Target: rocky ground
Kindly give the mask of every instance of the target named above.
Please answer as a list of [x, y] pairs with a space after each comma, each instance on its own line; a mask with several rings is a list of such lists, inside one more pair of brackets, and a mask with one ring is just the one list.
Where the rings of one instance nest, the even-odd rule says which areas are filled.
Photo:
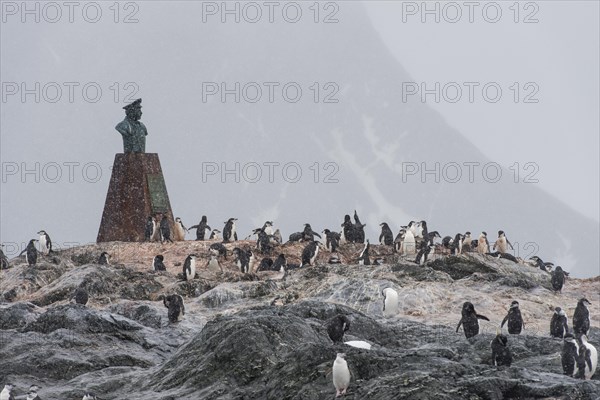
[[[32, 384], [39, 384], [41, 399], [80, 400], [85, 390], [95, 391], [101, 399], [333, 399], [335, 394], [330, 371], [337, 352], [345, 352], [352, 377], [347, 399], [600, 399], [600, 371], [588, 382], [563, 376], [560, 361], [561, 340], [549, 338], [549, 322], [556, 305], [566, 310], [570, 323], [577, 300], [585, 296], [592, 302], [590, 342], [600, 349], [600, 279], [569, 279], [560, 295], [550, 290], [549, 274], [531, 267], [483, 255], [435, 256], [425, 267], [393, 254], [386, 246], [372, 246], [371, 254], [383, 256], [386, 263], [380, 266], [360, 266], [352, 264], [362, 245], [345, 245], [340, 254], [344, 265], [327, 265], [328, 252], [321, 252], [316, 266], [290, 271], [285, 280], [273, 280], [265, 274], [239, 274], [230, 255], [224, 263], [224, 275], [204, 270], [210, 242], [185, 241], [171, 244], [147, 243], [109, 243], [77, 247], [42, 257], [34, 268], [26, 265], [23, 257], [11, 260], [12, 269], [0, 271], [0, 384], [14, 382], [19, 396]], [[522, 335], [508, 337], [515, 361], [511, 367], [491, 367], [490, 343], [512, 300], [519, 300], [526, 325]], [[349, 316], [352, 325], [344, 340], [364, 340], [373, 345], [370, 351], [330, 342], [324, 322], [339, 313]], [[489, 316], [490, 322], [480, 321], [481, 334], [469, 340], [455, 331], [463, 301], [472, 301], [478, 313]], [[184, 296], [187, 312], [182, 322], [169, 324], [166, 309], [157, 296], [174, 293]], [[399, 292], [400, 308], [397, 317], [383, 318], [381, 289], [392, 286]], [[197, 278], [189, 283], [181, 280], [182, 263], [188, 254], [197, 253], [201, 258]], [[302, 244], [281, 245], [276, 251], [285, 253], [290, 263], [299, 263]], [[72, 304], [68, 300], [78, 286], [86, 287], [91, 297], [87, 306]], [[155, 254], [164, 254], [167, 272], [156, 273], [150, 268]], [[110, 267], [95, 263], [102, 250], [112, 255]], [[238, 242], [236, 246], [253, 246], [254, 242]]]

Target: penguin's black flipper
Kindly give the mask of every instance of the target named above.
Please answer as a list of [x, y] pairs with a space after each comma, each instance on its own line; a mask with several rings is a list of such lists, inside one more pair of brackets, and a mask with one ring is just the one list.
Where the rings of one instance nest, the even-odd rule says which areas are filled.
[[462, 317], [458, 324], [456, 329], [456, 333], [458, 333], [460, 327], [463, 322]]
[[490, 321], [488, 317], [487, 319], [487, 317], [482, 315], [476, 314], [476, 316], [478, 319], [482, 319], [488, 321]]

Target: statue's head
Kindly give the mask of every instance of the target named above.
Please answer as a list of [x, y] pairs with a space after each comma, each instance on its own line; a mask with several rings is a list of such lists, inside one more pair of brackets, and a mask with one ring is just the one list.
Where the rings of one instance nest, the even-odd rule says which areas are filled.
[[142, 115], [141, 107], [142, 109], [141, 103], [142, 99], [140, 98], [122, 108], [125, 109], [127, 118], [128, 118], [135, 121], [141, 120], [140, 119]]

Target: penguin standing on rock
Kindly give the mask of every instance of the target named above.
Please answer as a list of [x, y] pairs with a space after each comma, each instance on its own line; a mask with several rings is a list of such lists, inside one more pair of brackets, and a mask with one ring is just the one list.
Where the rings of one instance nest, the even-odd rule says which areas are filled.
[[524, 324], [520, 310], [518, 301], [512, 301], [510, 308], [507, 315], [504, 318], [501, 324], [501, 329], [508, 320], [508, 330], [509, 334], [520, 334]]
[[173, 241], [171, 238], [171, 232], [168, 218], [165, 214], [161, 219], [160, 224], [161, 243], [168, 242], [166, 241], [173, 243]]
[[15, 400], [15, 398], [12, 392], [14, 385], [10, 383], [6, 383], [3, 389], [0, 393], [0, 400]]
[[209, 260], [206, 265], [206, 269], [212, 272], [219, 272], [223, 273], [224, 271], [222, 267], [219, 263], [215, 254], [211, 254]]
[[344, 220], [344, 221], [341, 225], [342, 229], [341, 236], [341, 243], [353, 243], [356, 241], [356, 237], [354, 228], [354, 224], [351, 222], [351, 218], [349, 215], [345, 215]]
[[561, 353], [561, 362], [563, 370], [563, 374], [572, 377], [577, 369], [577, 365], [579, 357], [579, 347], [574, 337], [571, 333], [567, 333], [564, 337], [563, 345]]
[[328, 251], [332, 252], [336, 252], [340, 244], [340, 234], [336, 232], [332, 232], [328, 229], [324, 229], [323, 233], [325, 240], [325, 246]]
[[175, 241], [185, 241], [185, 237], [186, 233], [188, 230], [184, 225], [181, 219], [182, 218], [176, 217], [175, 222], [174, 237]]
[[492, 352], [492, 361], [495, 366], [510, 366], [512, 362], [512, 355], [509, 347], [507, 346], [508, 338], [504, 335], [497, 331], [496, 337], [492, 340], [491, 344]]
[[367, 224], [362, 224], [360, 220], [356, 211], [355, 209], [354, 214], [354, 218], [355, 222], [354, 227], [355, 242], [358, 243], [364, 243], [365, 241], [365, 235], [364, 228]]
[[313, 231], [311, 225], [307, 223], [304, 225], [304, 229], [302, 233], [302, 240], [305, 241], [314, 241], [314, 236], [321, 238], [321, 236], [317, 233]]
[[158, 299], [163, 301], [164, 306], [168, 309], [168, 316], [169, 322], [174, 323], [181, 321], [185, 313], [185, 307], [183, 297], [179, 295], [174, 294], [165, 296], [161, 295]]
[[598, 362], [598, 354], [596, 348], [588, 342], [588, 337], [584, 334], [578, 337], [579, 352], [578, 371], [576, 372], [575, 377], [581, 379], [589, 380], [594, 374], [596, 370]]
[[345, 395], [349, 385], [351, 376], [348, 367], [347, 363], [345, 359], [346, 355], [343, 353], [337, 353], [335, 361], [334, 360], [332, 371], [333, 383], [336, 389], [336, 397], [339, 397]]
[[206, 230], [211, 231], [211, 227], [207, 224], [207, 217], [204, 215], [202, 215], [200, 223], [189, 228], [189, 230], [194, 229], [196, 229], [196, 239], [197, 241], [201, 241], [205, 240]]
[[248, 253], [243, 249], [235, 247], [233, 250], [234, 259], [241, 273], [245, 274], [249, 273], [250, 269], [250, 257]]
[[493, 247], [493, 250], [499, 249], [497, 251], [501, 253], [507, 253], [508, 251], [508, 246], [510, 246], [511, 250], [515, 250], [510, 242], [506, 237], [504, 231], [500, 230], [499, 232], [498, 230], [498, 237]]
[[461, 312], [462, 316], [457, 326], [456, 331], [457, 333], [462, 323], [466, 339], [471, 338], [479, 333], [479, 328], [478, 319], [489, 320], [486, 316], [480, 315], [475, 312], [474, 305], [470, 302], [465, 302], [462, 307], [462, 311]]
[[39, 242], [40, 246], [40, 250], [42, 254], [47, 255], [52, 252], [52, 242], [47, 232], [43, 230], [42, 230], [38, 232], [38, 235], [40, 235]]
[[183, 267], [183, 274], [186, 281], [189, 281], [195, 278], [196, 272], [196, 260], [197, 256], [195, 254], [191, 254], [185, 259]]
[[161, 272], [166, 271], [166, 267], [164, 264], [164, 256], [160, 254], [154, 257], [153, 262], [153, 270], [156, 272]]
[[552, 273], [551, 282], [552, 286], [554, 290], [559, 292], [560, 293], [564, 284], [565, 276], [564, 272], [560, 266], [557, 266]]
[[560, 307], [556, 307], [550, 323], [550, 333], [552, 337], [563, 338], [569, 331], [568, 327], [568, 323], [567, 319], [566, 314]]
[[344, 333], [350, 329], [350, 322], [348, 318], [344, 315], [340, 314], [335, 316], [328, 321], [327, 327], [327, 331], [330, 338], [334, 343], [341, 343], [343, 339]]
[[235, 221], [237, 221], [237, 218], [230, 218], [225, 224], [223, 231], [223, 242], [228, 242], [237, 241], [238, 239]]
[[279, 229], [278, 230], [277, 228], [273, 234], [273, 238], [278, 244], [282, 244], [283, 239]]
[[480, 235], [478, 239], [478, 241], [477, 252], [480, 254], [484, 254], [489, 252], [489, 243], [487, 238], [487, 234], [484, 230]]
[[402, 242], [402, 254], [409, 255], [415, 255], [416, 253], [416, 243], [414, 235], [412, 231], [413, 230], [407, 229], [405, 233], [404, 238]]
[[26, 248], [19, 254], [20, 257], [24, 252], [26, 257], [26, 261], [30, 267], [36, 265], [38, 256], [38, 252], [35, 245], [35, 242], [39, 240], [35, 239], [31, 239], [28, 244]]
[[103, 265], [110, 265], [110, 261], [109, 263], [110, 258], [109, 254], [106, 252], [102, 252], [99, 257], [98, 260], [98, 264]]
[[384, 222], [380, 224], [381, 228], [381, 232], [379, 238], [380, 244], [382, 245], [386, 245], [391, 246], [393, 243], [394, 239], [393, 234], [387, 223]]
[[26, 400], [41, 400], [37, 393], [40, 388], [39, 386], [35, 385], [31, 385], [27, 394], [27, 396]]
[[423, 260], [423, 264], [427, 263], [428, 255], [430, 254], [432, 247], [427, 240], [426, 240], [419, 242], [418, 246], [417, 244], [418, 250], [417, 255], [415, 259], [415, 263], [419, 265], [421, 265], [421, 260]]
[[368, 238], [366, 242], [366, 243], [358, 258], [358, 264], [361, 265], [369, 265], [371, 264], [370, 260], [369, 253], [370, 244]]
[[213, 229], [211, 232], [209, 239], [212, 240], [221, 240], [221, 231], [217, 229]]
[[218, 256], [223, 256], [224, 259], [227, 260], [227, 250], [225, 246], [221, 243], [216, 243], [210, 244], [209, 251], [212, 253]]
[[398, 293], [394, 289], [390, 288], [386, 288], [382, 290], [383, 300], [383, 313], [385, 317], [392, 317], [398, 313]]
[[89, 296], [87, 290], [81, 286], [76, 289], [71, 298], [71, 302], [72, 301], [74, 300], [77, 304], [86, 305], [89, 299]]
[[318, 242], [316, 241], [312, 241], [303, 249], [302, 256], [302, 262], [301, 267], [305, 266], [306, 265], [314, 265], [314, 263], [317, 257], [319, 250]]
[[284, 254], [282, 253], [283, 254], [279, 254], [278, 258], [276, 259], [270, 269], [276, 271], [280, 270], [282, 266], [283, 267], [285, 268], [287, 266], [287, 262]]
[[592, 304], [585, 298], [583, 298], [578, 301], [573, 317], [573, 331], [575, 335], [582, 334], [588, 334], [590, 327], [589, 311], [586, 304]]
[[464, 233], [462, 246], [464, 251], [468, 252], [471, 251], [472, 243], [471, 232], [468, 231]]
[[156, 237], [157, 229], [157, 225], [155, 220], [152, 216], [148, 216], [147, 219], [145, 226], [144, 237], [145, 237], [145, 241], [151, 241]]

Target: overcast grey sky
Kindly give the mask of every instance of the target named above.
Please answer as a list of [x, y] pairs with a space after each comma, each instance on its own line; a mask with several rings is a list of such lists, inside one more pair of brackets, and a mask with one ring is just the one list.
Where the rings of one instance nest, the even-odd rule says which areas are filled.
[[[574, 270], [578, 276], [597, 275], [599, 199], [599, 2], [552, 1], [524, 2], [474, 2], [471, 9], [462, 2], [428, 2], [424, 11], [421, 2], [275, 2], [272, 11], [262, 2], [227, 2], [233, 13], [225, 13], [220, 2], [180, 1], [74, 2], [71, 10], [62, 3], [2, 1], [1, 50], [0, 155], [2, 163], [0, 241], [21, 247], [40, 229], [47, 229], [57, 244], [95, 241], [115, 153], [122, 151], [121, 139], [113, 127], [123, 118], [122, 105], [142, 96], [145, 123], [149, 131], [147, 151], [159, 153], [174, 213], [191, 226], [205, 213], [216, 227], [231, 216], [238, 216], [242, 234], [272, 218], [286, 236], [310, 221], [316, 229], [333, 228], [356, 208], [367, 222], [369, 235], [375, 241], [380, 221], [388, 220], [394, 231], [412, 219], [426, 219], [443, 233], [505, 229], [523, 257], [533, 250]], [[502, 182], [459, 182], [403, 181], [404, 166], [438, 163], [495, 162], [503, 167]], [[274, 182], [221, 182], [216, 175], [203, 179], [206, 163], [256, 162], [297, 163], [301, 166], [304, 180], [292, 184], [279, 176]], [[256, 103], [206, 94], [206, 84], [233, 84], [255, 82], [268, 93], [266, 82], [279, 83], [273, 103], [264, 96]], [[287, 102], [279, 88], [292, 81], [304, 91], [300, 102]], [[337, 183], [324, 182], [331, 171]]]

